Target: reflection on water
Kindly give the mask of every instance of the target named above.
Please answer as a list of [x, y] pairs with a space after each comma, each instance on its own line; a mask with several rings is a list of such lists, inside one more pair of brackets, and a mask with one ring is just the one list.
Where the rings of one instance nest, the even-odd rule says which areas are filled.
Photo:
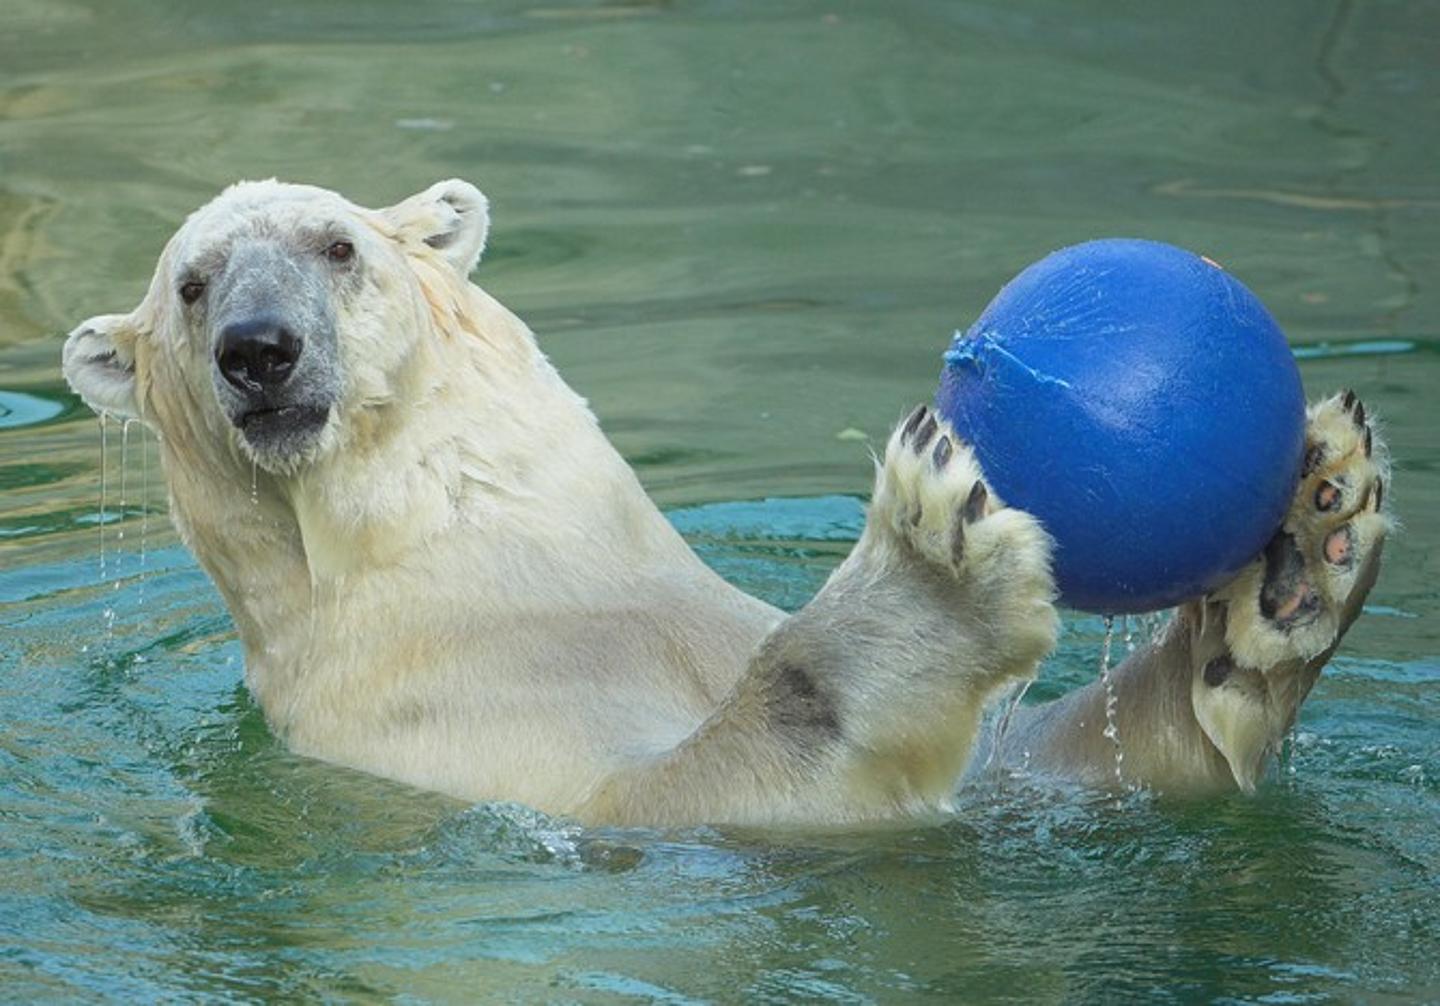
[[[599, 0], [241, 5], [209, 0], [0, 0], [0, 707], [0, 983], [6, 999], [382, 998], [586, 1002], [1224, 999], [1282, 1001], [1431, 998], [1438, 987], [1440, 608], [1440, 464], [1432, 389], [1440, 385], [1440, 215], [1432, 168], [1440, 25], [1426, 4], [1115, 5], [911, 0], [895, 3]], [[1121, 804], [992, 777], [946, 826], [857, 835], [587, 832], [516, 806], [470, 807], [294, 757], [276, 745], [240, 685], [240, 650], [219, 600], [163, 522], [163, 492], [112, 426], [102, 519], [97, 428], [57, 378], [60, 335], [89, 314], [128, 309], [140, 298], [161, 245], [185, 214], [235, 177], [274, 175], [331, 185], [371, 205], [390, 202], [450, 174], [473, 178], [492, 196], [495, 227], [479, 280], [522, 314], [705, 559], [746, 588], [790, 609], [803, 603], [859, 534], [872, 450], [911, 403], [930, 398], [942, 348], [1013, 272], [1052, 249], [1108, 233], [1155, 237], [1211, 254], [1261, 295], [1290, 335], [1312, 394], [1350, 385], [1386, 419], [1405, 534], [1396, 538], [1372, 602], [1307, 706], [1289, 758], [1260, 796], [1178, 804], [1135, 793]], [[1073, 617], [1030, 702], [1093, 678], [1104, 629], [1098, 618]]]
[[0, 391], [0, 429], [12, 429], [27, 426], [36, 425], [59, 415], [65, 410], [66, 403], [62, 400], [58, 401], [12, 391]]
[[1356, 340], [1343, 343], [1334, 343], [1324, 342], [1312, 345], [1296, 345], [1292, 348], [1297, 359], [1325, 359], [1341, 357], [1392, 355], [1411, 353], [1421, 348], [1419, 343], [1408, 340]]

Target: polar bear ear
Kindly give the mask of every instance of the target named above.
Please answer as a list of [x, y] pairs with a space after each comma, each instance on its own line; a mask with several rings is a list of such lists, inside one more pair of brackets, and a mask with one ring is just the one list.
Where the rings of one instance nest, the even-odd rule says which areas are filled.
[[63, 374], [71, 387], [95, 412], [123, 418], [138, 418], [134, 363], [134, 345], [136, 334], [131, 315], [105, 315], [89, 319], [70, 333], [64, 345], [62, 357]]
[[484, 248], [489, 226], [488, 201], [477, 187], [460, 179], [451, 179], [434, 184], [424, 191], [381, 212], [405, 239], [420, 241], [439, 251], [461, 276], [467, 276], [475, 267]]

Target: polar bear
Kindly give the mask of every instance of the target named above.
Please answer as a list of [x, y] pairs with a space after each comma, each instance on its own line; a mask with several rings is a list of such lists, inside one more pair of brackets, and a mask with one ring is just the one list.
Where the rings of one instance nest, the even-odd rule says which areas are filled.
[[[157, 434], [176, 527], [220, 591], [243, 640], [246, 682], [275, 733], [296, 751], [469, 800], [509, 799], [596, 824], [841, 825], [946, 812], [977, 741], [1001, 758], [1106, 783], [1116, 770], [1098, 685], [1023, 713], [1004, 738], [983, 739], [982, 712], [995, 694], [1033, 676], [1057, 635], [1048, 540], [1039, 524], [988, 488], [972, 454], [941, 418], [922, 405], [888, 439], [862, 539], [810, 603], [789, 617], [730, 586], [703, 564], [654, 506], [581, 399], [560, 379], [523, 323], [468, 279], [486, 243], [488, 202], [472, 184], [446, 180], [386, 210], [363, 209], [330, 190], [270, 181], [236, 184], [191, 216], [164, 248], [147, 295], [130, 313], [92, 318], [70, 333], [63, 352], [66, 379], [94, 410], [143, 421]], [[1114, 673], [1125, 781], [1175, 789], [1251, 787], [1374, 580], [1389, 518], [1384, 507], [1385, 448], [1350, 394], [1311, 407], [1306, 472], [1283, 531], [1231, 585], [1179, 611], [1167, 633]]]

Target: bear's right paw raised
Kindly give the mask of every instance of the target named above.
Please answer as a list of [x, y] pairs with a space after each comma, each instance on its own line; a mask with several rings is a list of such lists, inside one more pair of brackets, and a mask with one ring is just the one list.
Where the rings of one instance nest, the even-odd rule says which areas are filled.
[[[1054, 588], [1050, 570], [1050, 540], [1036, 520], [1027, 513], [1006, 506], [986, 483], [971, 449], [960, 440], [949, 423], [924, 404], [892, 433], [880, 471], [869, 523], [895, 538], [902, 549], [953, 576], [966, 591], [968, 604], [989, 607], [995, 614], [1028, 621], [1050, 609]], [[1052, 615], [1040, 620], [1048, 625]]]

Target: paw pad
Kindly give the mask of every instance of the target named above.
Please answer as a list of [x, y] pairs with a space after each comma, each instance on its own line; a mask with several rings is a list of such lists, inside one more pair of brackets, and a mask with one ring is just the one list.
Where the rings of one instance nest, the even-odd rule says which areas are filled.
[[1342, 492], [1339, 486], [1329, 481], [1322, 481], [1315, 493], [1315, 505], [1318, 510], [1326, 512], [1336, 509], [1340, 505], [1342, 498]]
[[1325, 539], [1324, 550], [1326, 561], [1333, 565], [1348, 566], [1353, 559], [1353, 547], [1354, 533], [1347, 524], [1330, 533]]

